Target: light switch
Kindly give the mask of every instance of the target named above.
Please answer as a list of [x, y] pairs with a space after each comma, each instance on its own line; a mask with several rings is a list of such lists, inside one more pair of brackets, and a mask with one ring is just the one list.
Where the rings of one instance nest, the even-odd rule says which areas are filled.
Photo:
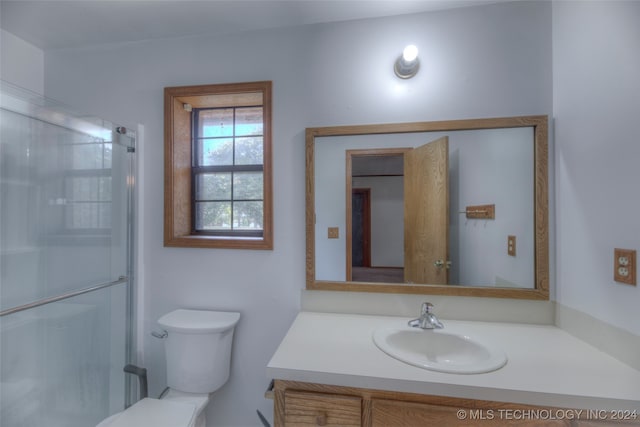
[[516, 236], [512, 235], [508, 235], [507, 243], [508, 255], [511, 256], [515, 257], [516, 255]]

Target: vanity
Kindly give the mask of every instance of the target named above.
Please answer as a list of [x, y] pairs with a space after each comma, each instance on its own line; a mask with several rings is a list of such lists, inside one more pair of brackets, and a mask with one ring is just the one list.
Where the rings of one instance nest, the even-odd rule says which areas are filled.
[[507, 356], [507, 363], [497, 370], [476, 374], [443, 373], [421, 368], [402, 362], [380, 350], [373, 341], [374, 332], [388, 328], [407, 328], [407, 317], [300, 312], [266, 368], [268, 376], [274, 379], [274, 422], [276, 426], [400, 426], [423, 425], [452, 426], [466, 425], [573, 426], [640, 425], [640, 372], [553, 326], [506, 323], [474, 322], [442, 319], [444, 330], [464, 331], [482, 342], [490, 342], [500, 347]]
[[[527, 324], [513, 300], [549, 301], [548, 119], [543, 116], [307, 128], [306, 133], [306, 290], [390, 295], [387, 304], [407, 295], [462, 297], [488, 297], [505, 301], [499, 308], [516, 313], [510, 322], [487, 322], [440, 319], [445, 328], [423, 330], [427, 323], [393, 315], [350, 314], [336, 299], [320, 308], [300, 311], [267, 367], [267, 376], [273, 379], [274, 419], [275, 426], [583, 426], [640, 425], [640, 371], [550, 324]], [[554, 323], [553, 313], [541, 323]], [[439, 328], [439, 320], [428, 322]]]

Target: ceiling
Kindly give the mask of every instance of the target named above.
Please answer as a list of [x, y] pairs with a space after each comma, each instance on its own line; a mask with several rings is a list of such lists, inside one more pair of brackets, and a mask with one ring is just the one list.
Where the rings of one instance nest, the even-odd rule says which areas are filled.
[[131, 42], [154, 39], [206, 35], [218, 35], [265, 29], [397, 15], [499, 2], [504, 0], [209, 0], [203, 1], [171, 0], [78, 0], [64, 1], [0, 0], [0, 27], [43, 50], [92, 46], [106, 44]]

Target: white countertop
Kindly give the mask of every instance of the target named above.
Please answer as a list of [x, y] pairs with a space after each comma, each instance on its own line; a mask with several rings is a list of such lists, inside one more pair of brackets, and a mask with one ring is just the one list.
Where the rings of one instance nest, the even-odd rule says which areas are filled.
[[462, 328], [470, 335], [480, 340], [485, 339], [497, 344], [507, 354], [508, 363], [497, 371], [481, 374], [451, 374], [435, 372], [408, 365], [389, 356], [376, 347], [372, 339], [373, 330], [384, 327], [405, 327], [408, 318], [399, 317], [300, 312], [267, 367], [267, 376], [276, 379], [415, 393], [578, 409], [611, 410], [637, 410], [640, 417], [640, 372], [554, 326], [461, 321], [441, 319], [445, 326], [458, 330]]

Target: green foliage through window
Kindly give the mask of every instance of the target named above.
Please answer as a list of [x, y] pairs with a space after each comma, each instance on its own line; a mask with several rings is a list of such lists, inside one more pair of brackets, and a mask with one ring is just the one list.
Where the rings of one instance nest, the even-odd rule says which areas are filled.
[[264, 144], [263, 135], [263, 106], [258, 106], [243, 107], [201, 108], [192, 110], [192, 158], [193, 223], [194, 233], [259, 237], [263, 235], [264, 202], [263, 163]]

